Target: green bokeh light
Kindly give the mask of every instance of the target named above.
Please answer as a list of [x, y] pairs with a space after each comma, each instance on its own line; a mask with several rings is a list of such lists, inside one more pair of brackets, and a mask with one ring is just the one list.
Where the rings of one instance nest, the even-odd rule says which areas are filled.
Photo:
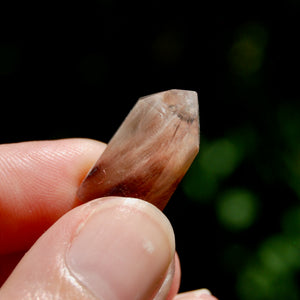
[[184, 179], [182, 186], [185, 193], [189, 198], [202, 202], [207, 202], [217, 195], [221, 181], [232, 175], [242, 162], [244, 158], [250, 154], [256, 146], [256, 134], [251, 127], [243, 127], [227, 134], [226, 137], [214, 140], [209, 142], [203, 138], [201, 138], [201, 148], [199, 154], [192, 165]]
[[249, 228], [253, 224], [257, 217], [258, 211], [258, 201], [254, 194], [249, 191], [241, 189], [233, 189], [223, 193], [219, 198], [216, 206], [217, 214], [219, 220], [227, 229], [232, 230], [241, 230]]
[[240, 155], [239, 150], [230, 140], [226, 139], [220, 139], [213, 142], [202, 149], [202, 153], [200, 158], [199, 163], [204, 170], [208, 173], [215, 175], [219, 177], [223, 177], [227, 176], [233, 172], [237, 165], [240, 159]]
[[300, 254], [299, 241], [282, 234], [278, 234], [268, 238], [263, 241], [258, 250], [249, 261], [242, 270], [239, 275], [237, 283], [237, 290], [241, 300], [258, 300], [265, 299], [263, 300], [299, 299], [299, 292], [297, 284], [297, 273], [300, 267]]
[[239, 275], [237, 285], [237, 292], [240, 300], [280, 300], [284, 299], [295, 300], [299, 299], [299, 294], [296, 279], [289, 273], [280, 274], [274, 273], [269, 270], [255, 261], [252, 261]]
[[293, 240], [285, 236], [281, 235], [276, 235], [265, 240], [262, 244], [258, 251], [258, 255], [260, 259], [262, 264], [269, 270], [276, 273], [281, 274], [300, 269], [300, 248], [296, 246]]
[[232, 68], [234, 72], [238, 75], [245, 77], [253, 74], [257, 72], [261, 69], [263, 62], [265, 54], [265, 47], [266, 47], [268, 38], [267, 33], [263, 26], [253, 23], [255, 24], [248, 24], [242, 27], [237, 34], [236, 40], [234, 42], [229, 52], [229, 60]]

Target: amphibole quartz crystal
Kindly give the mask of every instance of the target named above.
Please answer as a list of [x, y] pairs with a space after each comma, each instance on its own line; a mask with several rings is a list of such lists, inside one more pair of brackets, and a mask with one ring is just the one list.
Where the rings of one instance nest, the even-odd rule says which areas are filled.
[[159, 208], [163, 209], [197, 154], [199, 149], [199, 121], [197, 93], [193, 91], [181, 90], [170, 90], [140, 98], [111, 140], [99, 159], [83, 181], [77, 193], [80, 200], [84, 202], [97, 198], [107, 196], [118, 196], [139, 198], [150, 202]]

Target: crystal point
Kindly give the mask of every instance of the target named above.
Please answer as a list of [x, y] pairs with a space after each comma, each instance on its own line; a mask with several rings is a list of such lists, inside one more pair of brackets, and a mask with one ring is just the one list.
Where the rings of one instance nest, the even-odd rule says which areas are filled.
[[141, 198], [163, 209], [198, 152], [199, 148], [199, 122], [197, 93], [193, 91], [179, 90], [170, 90], [140, 98], [112, 138], [104, 152], [85, 178], [80, 186], [77, 194], [80, 200], [85, 202], [97, 198], [107, 196], [117, 196]]

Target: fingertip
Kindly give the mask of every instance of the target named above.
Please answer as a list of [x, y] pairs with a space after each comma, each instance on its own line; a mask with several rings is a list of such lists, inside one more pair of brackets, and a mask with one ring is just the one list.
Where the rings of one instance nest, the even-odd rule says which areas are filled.
[[65, 215], [48, 230], [26, 254], [2, 288], [1, 292], [5, 299], [23, 299], [26, 295], [37, 296], [49, 295], [53, 298], [66, 299], [87, 299], [136, 300], [151, 299], [156, 294], [163, 282], [168, 269], [174, 257], [175, 244], [173, 231], [171, 225], [167, 219], [157, 208], [143, 200], [128, 198], [107, 197], [89, 202], [74, 209]]
[[[99, 299], [147, 299], [158, 289], [165, 274], [174, 256], [175, 243], [173, 230], [168, 220], [156, 207], [142, 200], [131, 198], [121, 198], [111, 197], [103, 199], [99, 207], [99, 200], [93, 201], [90, 206], [94, 205], [98, 208], [91, 215], [74, 239], [70, 249], [67, 253], [67, 264], [73, 275]], [[147, 269], [147, 275], [143, 272]]]
[[76, 192], [81, 181], [94, 163], [105, 149], [105, 144], [94, 140], [75, 138], [58, 140], [26, 142], [0, 145], [0, 185], [1, 195], [0, 200], [1, 212], [0, 225], [1, 229], [0, 244], [0, 254], [27, 250], [40, 235], [59, 218], [68, 211], [79, 204], [76, 198]]
[[173, 299], [175, 300], [219, 300], [214, 296], [213, 296], [209, 290], [205, 288], [197, 290], [196, 290], [179, 294]]

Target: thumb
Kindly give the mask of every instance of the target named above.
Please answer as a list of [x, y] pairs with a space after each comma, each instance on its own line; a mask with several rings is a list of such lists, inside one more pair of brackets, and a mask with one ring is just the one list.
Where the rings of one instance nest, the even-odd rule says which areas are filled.
[[45, 232], [23, 258], [1, 289], [0, 294], [0, 299], [107, 299], [112, 300], [153, 299], [163, 283], [174, 256], [175, 246], [173, 230], [167, 218], [154, 206], [144, 201], [130, 198], [122, 198], [110, 197], [95, 200], [72, 210], [55, 223], [49, 230]]

